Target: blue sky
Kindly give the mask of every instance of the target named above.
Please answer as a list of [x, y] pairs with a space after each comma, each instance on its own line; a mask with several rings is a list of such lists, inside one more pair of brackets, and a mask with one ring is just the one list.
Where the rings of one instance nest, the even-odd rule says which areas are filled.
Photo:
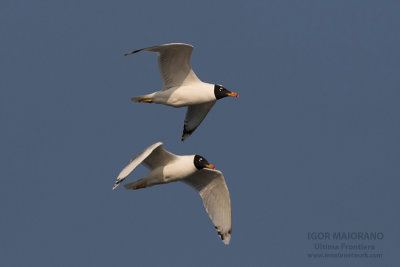
[[[21, 1], [0, 2], [0, 121], [1, 125], [0, 138], [0, 265], [6, 266], [393, 266], [399, 263], [400, 234], [399, 195], [400, 126], [399, 121], [400, 48], [399, 20], [400, 4], [396, 1], [139, 1]], [[115, 177], [134, 155], [156, 141], [163, 141], [165, 148], [177, 154], [201, 154], [224, 173], [231, 194], [233, 221], [232, 243], [227, 247], [220, 241], [195, 191], [183, 184], [177, 183], [132, 192], [123, 189], [111, 190]], [[192, 68], [203, 81], [221, 84], [240, 95], [238, 99], [228, 98], [220, 100], [193, 135], [184, 144], [180, 142], [185, 110], [157, 105], [133, 104], [129, 97], [159, 90], [161, 85], [155, 54], [142, 53], [124, 57], [124, 52], [170, 42], [181, 42], [193, 44]], [[383, 259], [311, 259], [307, 255], [320, 252], [313, 247], [315, 243], [337, 244], [332, 240], [307, 240], [308, 232], [382, 232], [384, 240], [347, 242], [375, 245], [374, 253], [383, 253]], [[141, 166], [129, 177], [130, 181], [144, 176], [147, 170]]]

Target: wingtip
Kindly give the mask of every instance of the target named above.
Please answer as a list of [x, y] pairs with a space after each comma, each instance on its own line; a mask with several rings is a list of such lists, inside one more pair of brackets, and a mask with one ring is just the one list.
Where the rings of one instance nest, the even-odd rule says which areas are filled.
[[228, 239], [222, 240], [222, 241], [225, 245], [229, 245], [230, 243], [230, 238]]
[[189, 130], [191, 131], [186, 130], [186, 126], [185, 125], [183, 131], [181, 139], [182, 143], [183, 142], [192, 134], [194, 130]]
[[143, 50], [144, 49], [137, 49], [139, 50], [134, 50], [130, 52], [124, 53], [124, 56], [126, 56], [139, 52]]
[[229, 234], [225, 234], [220, 236], [221, 240], [225, 245], [229, 245], [230, 244], [231, 234], [227, 233]]
[[118, 187], [122, 180], [117, 179], [114, 184], [112, 190], [113, 190]]
[[231, 237], [232, 229], [231, 229], [226, 232], [224, 232], [220, 231], [218, 227], [216, 225], [215, 228], [217, 231], [218, 235], [221, 239], [221, 240], [225, 245], [229, 245]]

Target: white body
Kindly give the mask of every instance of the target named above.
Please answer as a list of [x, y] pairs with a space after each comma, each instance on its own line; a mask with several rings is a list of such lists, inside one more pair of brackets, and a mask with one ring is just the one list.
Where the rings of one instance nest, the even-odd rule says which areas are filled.
[[[144, 98], [148, 97], [152, 98], [154, 103], [167, 105], [174, 107], [179, 107], [188, 106], [210, 102], [216, 100], [214, 93], [214, 84], [204, 83], [200, 81], [194, 85], [187, 85], [176, 87], [171, 88], [166, 90], [158, 91], [148, 95], [142, 96]], [[187, 93], [190, 89], [190, 94]]]
[[[196, 172], [197, 170], [193, 164], [194, 159], [194, 155], [186, 156], [180, 156], [176, 155], [176, 159], [163, 166], [160, 166], [154, 169], [150, 170], [150, 173], [141, 179], [140, 180], [146, 182], [146, 188], [154, 185], [168, 183], [181, 180], [186, 178]], [[138, 183], [136, 182], [129, 183], [124, 186], [128, 189], [133, 189], [133, 186]]]

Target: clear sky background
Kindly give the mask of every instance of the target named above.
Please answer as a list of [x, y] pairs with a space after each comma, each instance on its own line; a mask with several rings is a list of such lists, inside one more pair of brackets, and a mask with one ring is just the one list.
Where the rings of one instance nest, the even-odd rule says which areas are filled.
[[[400, 89], [400, 1], [277, 1], [26, 1], [2, 0], [0, 7], [0, 266], [395, 266], [399, 264], [400, 236], [399, 193], [400, 161]], [[227, 247], [220, 241], [198, 195], [185, 184], [175, 183], [137, 191], [111, 190], [116, 176], [133, 156], [157, 141], [164, 142], [165, 148], [177, 154], [201, 154], [224, 173], [231, 194], [233, 221], [232, 243]], [[185, 42], [195, 46], [192, 58], [192, 68], [203, 81], [221, 84], [240, 95], [238, 99], [226, 98], [219, 101], [193, 135], [184, 144], [180, 142], [185, 110], [158, 105], [133, 104], [129, 97], [159, 90], [161, 85], [155, 53], [142, 53], [124, 57], [124, 52], [170, 42]], [[342, 243], [331, 240], [313, 241], [306, 238], [309, 232], [383, 232], [384, 240], [346, 242], [376, 246], [372, 253], [383, 253], [383, 259], [311, 259], [307, 254], [332, 251], [314, 249], [314, 243], [333, 244]], [[141, 166], [128, 178], [129, 182], [144, 176], [148, 170]]]

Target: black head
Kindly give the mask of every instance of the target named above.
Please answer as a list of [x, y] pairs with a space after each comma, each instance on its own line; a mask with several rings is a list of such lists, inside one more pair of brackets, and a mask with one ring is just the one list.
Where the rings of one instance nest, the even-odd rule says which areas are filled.
[[194, 163], [195, 167], [199, 170], [204, 168], [208, 168], [215, 169], [215, 167], [211, 164], [209, 164], [207, 160], [203, 157], [199, 155], [195, 155], [194, 159]]
[[217, 100], [225, 97], [230, 96], [238, 97], [238, 94], [233, 92], [231, 92], [225, 88], [221, 85], [219, 85], [215, 84], [214, 89], [214, 93]]

